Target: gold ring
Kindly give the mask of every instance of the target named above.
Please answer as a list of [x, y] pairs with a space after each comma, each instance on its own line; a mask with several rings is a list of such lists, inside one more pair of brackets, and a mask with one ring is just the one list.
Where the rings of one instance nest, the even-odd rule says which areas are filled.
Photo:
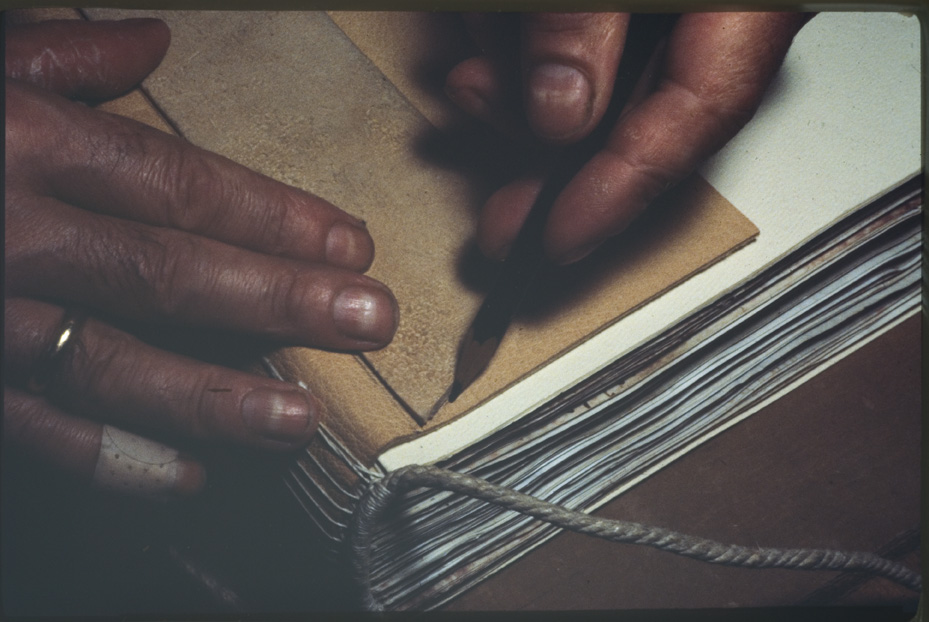
[[71, 308], [66, 308], [57, 332], [56, 338], [42, 354], [36, 363], [27, 385], [29, 391], [36, 394], [44, 394], [59, 371], [61, 363], [73, 350], [77, 341], [77, 336], [87, 317], [83, 311]]

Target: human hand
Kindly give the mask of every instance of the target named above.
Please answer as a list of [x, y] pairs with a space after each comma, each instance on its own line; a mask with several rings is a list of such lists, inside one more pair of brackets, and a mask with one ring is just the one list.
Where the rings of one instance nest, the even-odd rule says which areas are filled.
[[[79, 103], [107, 99], [131, 89], [161, 61], [171, 37], [166, 25], [154, 19], [117, 22], [53, 22], [9, 28], [6, 37], [6, 260], [3, 438], [87, 480], [107, 480], [103, 468], [117, 471], [113, 486], [191, 493], [203, 485], [202, 466], [166, 448], [117, 431], [113, 426], [237, 442], [261, 448], [287, 450], [304, 444], [315, 431], [323, 407], [310, 393], [286, 383], [193, 360], [149, 345], [118, 328], [109, 318], [179, 326], [207, 327], [262, 336], [282, 343], [350, 351], [380, 348], [390, 341], [397, 326], [397, 305], [387, 287], [362, 274], [373, 260], [373, 242], [363, 223], [319, 198], [277, 182], [157, 130]], [[74, 306], [88, 312], [58, 356], [49, 354], [62, 331], [62, 317]], [[120, 477], [120, 451], [136, 452], [136, 467], [149, 463], [161, 479]]]
[[[623, 231], [657, 194], [692, 171], [733, 136], [752, 117], [795, 35], [808, 17], [798, 13], [702, 13], [680, 15], [668, 39], [660, 69], [652, 84], [640, 85], [601, 149], [577, 174], [553, 204], [544, 235], [545, 252], [557, 263], [569, 263], [582, 259], [610, 237]], [[595, 129], [608, 106], [630, 16], [616, 13], [532, 14], [518, 16], [470, 15], [465, 18], [484, 55], [461, 62], [447, 77], [447, 93], [462, 109], [507, 131], [518, 133], [524, 124], [540, 140], [559, 145], [574, 143]], [[504, 259], [541, 187], [540, 177], [528, 177], [512, 182], [491, 196], [480, 213], [478, 244], [488, 257]]]

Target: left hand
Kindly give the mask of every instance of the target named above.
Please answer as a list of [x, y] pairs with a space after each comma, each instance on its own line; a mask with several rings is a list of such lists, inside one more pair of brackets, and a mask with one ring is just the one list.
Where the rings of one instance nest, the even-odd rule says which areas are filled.
[[[294, 450], [310, 441], [326, 408], [311, 392], [291, 384], [186, 357], [154, 345], [126, 331], [126, 319], [155, 330], [175, 326], [214, 329], [278, 343], [356, 352], [384, 347], [393, 336], [399, 315], [394, 297], [386, 286], [362, 274], [373, 260], [374, 243], [363, 223], [322, 199], [269, 178], [156, 129], [85, 105], [119, 95], [134, 86], [159, 63], [169, 44], [169, 28], [159, 20], [98, 21], [71, 20], [8, 28], [6, 33], [5, 288], [3, 441], [70, 473], [78, 480], [128, 491], [190, 493], [204, 485], [202, 466], [167, 447], [119, 428], [170, 438], [197, 438], [280, 451]], [[87, 322], [70, 321], [88, 314]]]
[[[610, 134], [604, 149], [593, 157], [556, 200], [548, 220], [544, 241], [547, 254], [557, 263], [570, 263], [586, 256], [606, 239], [622, 231], [657, 194], [692, 171], [740, 130], [754, 113], [782, 61], [793, 38], [809, 16], [799, 13], [757, 13], [701, 13], [681, 15], [672, 30], [655, 87], [631, 103]], [[589, 134], [598, 124], [607, 107], [624, 44], [629, 15], [617, 13], [532, 13], [519, 16], [519, 24], [505, 24], [510, 15], [468, 15], [473, 36], [486, 54], [460, 63], [447, 77], [447, 93], [466, 111], [510, 132], [523, 123], [541, 140], [556, 144], [570, 144]], [[524, 178], [501, 189], [488, 200], [481, 215], [477, 241], [486, 256], [503, 259], [542, 185], [539, 178]]]

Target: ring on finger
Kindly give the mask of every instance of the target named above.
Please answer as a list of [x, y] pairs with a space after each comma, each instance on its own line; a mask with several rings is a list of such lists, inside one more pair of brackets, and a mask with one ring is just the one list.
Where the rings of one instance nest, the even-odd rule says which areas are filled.
[[62, 363], [73, 351], [79, 338], [78, 334], [87, 318], [87, 314], [82, 310], [75, 308], [66, 308], [61, 321], [55, 334], [55, 338], [38, 359], [27, 382], [27, 389], [34, 394], [44, 395], [57, 374]]

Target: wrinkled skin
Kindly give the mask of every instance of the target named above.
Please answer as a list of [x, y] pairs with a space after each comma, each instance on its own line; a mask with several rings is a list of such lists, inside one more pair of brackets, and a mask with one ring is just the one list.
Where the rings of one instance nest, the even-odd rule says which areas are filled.
[[[156, 19], [93, 23], [68, 21], [13, 27], [7, 31], [6, 84], [6, 290], [3, 442], [16, 444], [88, 481], [99, 453], [102, 424], [235, 442], [262, 448], [285, 450], [305, 444], [315, 430], [323, 409], [310, 393], [281, 382], [200, 362], [148, 345], [104, 319], [121, 318], [158, 326], [204, 327], [260, 336], [282, 343], [348, 351], [378, 349], [389, 342], [397, 326], [397, 305], [387, 287], [362, 274], [373, 260], [374, 244], [363, 223], [323, 200], [270, 179], [155, 129], [84, 105], [125, 93], [158, 65], [170, 42], [168, 27]], [[72, 353], [62, 361], [51, 394], [36, 395], [25, 390], [31, 370], [58, 333], [65, 306], [76, 305], [91, 312]], [[185, 458], [176, 488], [189, 493], [201, 487], [204, 475], [198, 463]]]
[[[686, 13], [677, 20], [668, 41], [655, 84], [644, 93], [640, 92], [611, 131], [605, 147], [589, 161], [558, 198], [549, 217], [544, 242], [550, 258], [559, 263], [571, 263], [585, 257], [606, 239], [622, 231], [661, 190], [688, 174], [728, 140], [751, 118], [781, 63], [792, 40], [809, 16], [798, 13]], [[518, 16], [493, 14], [468, 16], [471, 32], [485, 54], [465, 61], [452, 70], [447, 80], [447, 93], [465, 110], [507, 131], [519, 131], [524, 124], [542, 141], [567, 145], [589, 134], [596, 127], [607, 106], [624, 44], [629, 15], [613, 13], [532, 14]], [[540, 188], [540, 178], [524, 178], [502, 188], [488, 200], [481, 215], [478, 244], [487, 256], [503, 259]]]

